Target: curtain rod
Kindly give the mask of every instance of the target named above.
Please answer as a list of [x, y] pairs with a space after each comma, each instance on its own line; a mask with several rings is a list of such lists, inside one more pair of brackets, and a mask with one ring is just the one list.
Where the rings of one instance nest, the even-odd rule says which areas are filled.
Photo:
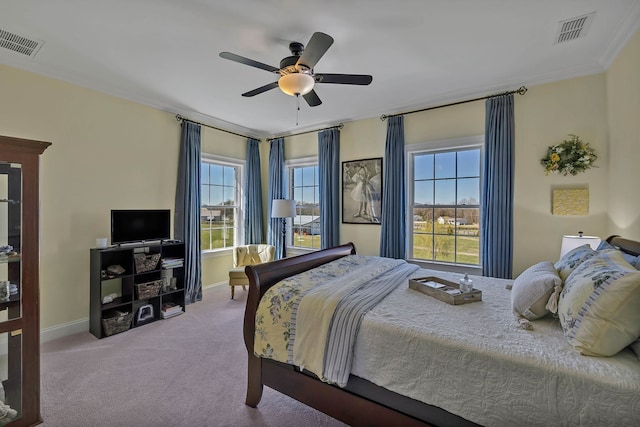
[[301, 135], [314, 132], [318, 132], [326, 130], [335, 129], [342, 129], [344, 126], [343, 122], [339, 124], [334, 126], [318, 129], [306, 131], [298, 133], [292, 134], [283, 135], [279, 136], [275, 136], [267, 139], [267, 142], [269, 142], [276, 139], [281, 138]]
[[187, 119], [178, 114], [175, 116], [176, 120], [180, 122], [185, 121], [189, 122], [210, 128], [220, 131], [232, 134], [238, 136], [243, 137], [248, 139], [252, 139], [260, 141], [261, 139], [262, 138], [249, 136], [237, 133], [224, 129], [216, 127], [206, 124]]
[[420, 112], [452, 106], [476, 101], [495, 97], [507, 95], [514, 94], [524, 95], [528, 89], [524, 86], [522, 86], [516, 90], [508, 91], [503, 93], [485, 96], [467, 100], [452, 103], [436, 106], [400, 113], [380, 116], [380, 120], [384, 121], [388, 118], [404, 115]]

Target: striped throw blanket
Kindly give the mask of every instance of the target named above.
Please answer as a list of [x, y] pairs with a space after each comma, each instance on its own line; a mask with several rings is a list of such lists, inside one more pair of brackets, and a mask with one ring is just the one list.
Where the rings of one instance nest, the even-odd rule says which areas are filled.
[[353, 347], [362, 317], [387, 295], [401, 284], [406, 284], [408, 277], [419, 268], [400, 260], [367, 256], [351, 255], [284, 280], [270, 288], [261, 299], [256, 318], [256, 332], [254, 348], [257, 356], [269, 358], [285, 363], [294, 364], [315, 374], [324, 381], [344, 387], [348, 381], [353, 355]]

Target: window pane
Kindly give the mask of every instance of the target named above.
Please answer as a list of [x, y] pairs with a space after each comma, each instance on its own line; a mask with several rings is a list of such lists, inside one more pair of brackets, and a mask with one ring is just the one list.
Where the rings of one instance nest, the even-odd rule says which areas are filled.
[[433, 191], [434, 181], [432, 180], [425, 181], [416, 181], [414, 185], [414, 204], [419, 204], [432, 205], [434, 195]]
[[433, 260], [433, 236], [430, 234], [426, 234], [414, 233], [413, 240], [413, 258], [429, 260]]
[[455, 263], [480, 265], [479, 249], [480, 185], [481, 161], [481, 148], [465, 148], [460, 150], [423, 152], [413, 154], [414, 177], [412, 182], [414, 193], [412, 204], [413, 214], [411, 218], [413, 237], [411, 251], [414, 258], [447, 263]]
[[426, 232], [433, 233], [433, 209], [429, 208], [414, 208], [413, 213], [413, 227], [415, 232]]
[[455, 193], [456, 179], [448, 179], [446, 180], [439, 180], [435, 181], [435, 205], [454, 205], [456, 200]]
[[228, 205], [235, 205], [237, 204], [235, 198], [235, 188], [231, 187], [225, 187], [227, 186], [223, 187], [223, 204]]
[[457, 203], [461, 205], [479, 205], [480, 183], [479, 178], [467, 178], [463, 179], [458, 179], [458, 199]]
[[445, 153], [441, 153], [435, 154], [435, 178], [454, 178], [456, 175], [456, 152], [449, 152]]
[[434, 259], [438, 261], [455, 262], [455, 237], [451, 236], [436, 235], [434, 238], [434, 249], [435, 255]]
[[477, 265], [480, 263], [479, 254], [479, 238], [475, 237], [459, 236], [457, 238], [457, 257], [456, 262], [460, 263], [469, 264], [473, 264]]
[[205, 163], [201, 163], [201, 184], [206, 184], [210, 183], [209, 178], [209, 165]]
[[210, 201], [209, 192], [209, 186], [207, 185], [201, 185], [201, 205], [211, 205]]
[[214, 164], [210, 164], [210, 183], [213, 184], [222, 185], [223, 183], [223, 166]]
[[224, 167], [224, 185], [227, 186], [235, 186], [235, 168], [233, 167]]
[[316, 201], [314, 200], [315, 194], [315, 188], [313, 187], [305, 187], [302, 189], [304, 205], [305, 204], [312, 204]]
[[433, 153], [428, 155], [418, 155], [414, 156], [414, 177], [416, 180], [425, 179], [434, 179], [434, 157]]
[[314, 181], [315, 173], [315, 167], [305, 167], [304, 169], [303, 167], [303, 172], [302, 185], [308, 186], [313, 185], [314, 185], [315, 179]]
[[209, 191], [210, 197], [210, 205], [217, 206], [219, 206], [223, 204], [224, 200], [223, 187], [219, 186], [211, 186]]
[[302, 168], [293, 168], [293, 180], [292, 184], [294, 187], [298, 187], [302, 185], [303, 185], [302, 180]]
[[290, 223], [292, 226], [292, 233], [288, 233], [288, 244], [298, 247], [311, 248], [315, 249], [320, 248], [319, 225], [319, 198], [318, 175], [318, 168], [316, 164], [312, 166], [296, 167], [289, 168], [289, 181], [291, 185], [289, 192], [296, 201], [296, 211], [297, 215]]
[[480, 149], [475, 149], [471, 150], [462, 151], [458, 152], [458, 176], [463, 177], [480, 176]]

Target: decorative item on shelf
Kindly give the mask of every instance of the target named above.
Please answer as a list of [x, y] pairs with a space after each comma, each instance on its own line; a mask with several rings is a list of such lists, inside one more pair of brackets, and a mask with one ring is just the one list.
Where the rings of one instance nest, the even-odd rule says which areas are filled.
[[110, 336], [130, 329], [133, 318], [132, 314], [128, 312], [124, 312], [116, 311], [113, 316], [102, 319], [103, 328], [106, 336]]
[[295, 200], [281, 199], [274, 199], [272, 202], [271, 218], [282, 218], [282, 237], [281, 258], [286, 258], [286, 218], [291, 218], [296, 216], [296, 205]]
[[564, 235], [562, 239], [560, 258], [573, 249], [588, 243], [595, 251], [602, 240], [596, 236], [584, 236], [583, 232], [579, 230], [578, 235]]
[[138, 309], [136, 319], [136, 327], [144, 324], [149, 323], [154, 320], [154, 310], [152, 304], [145, 304]]
[[136, 273], [142, 273], [154, 270], [158, 264], [161, 256], [160, 252], [153, 254], [135, 254], [134, 258]]
[[120, 265], [111, 265], [107, 267], [107, 273], [111, 275], [116, 276], [123, 274], [126, 270]]
[[10, 298], [11, 293], [10, 292], [10, 282], [8, 281], [0, 281], [0, 301], [8, 301]]
[[158, 296], [162, 284], [162, 280], [155, 280], [148, 282], [135, 284], [137, 295], [137, 299], [144, 299], [153, 297]]
[[559, 144], [548, 147], [547, 154], [541, 159], [541, 163], [544, 167], [546, 176], [550, 173], [566, 175], [576, 175], [581, 172], [583, 172], [592, 167], [598, 167], [593, 164], [597, 158], [594, 149], [590, 147], [588, 143], [582, 141], [579, 136], [573, 134], [569, 134], [570, 139], [566, 140]]
[[468, 274], [465, 273], [464, 278], [460, 279], [459, 288], [463, 293], [468, 293], [473, 291], [473, 283], [471, 279], [469, 279]]

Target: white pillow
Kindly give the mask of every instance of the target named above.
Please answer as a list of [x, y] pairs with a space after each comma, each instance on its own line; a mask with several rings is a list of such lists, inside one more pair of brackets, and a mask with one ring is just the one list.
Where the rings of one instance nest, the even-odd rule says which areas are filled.
[[608, 251], [588, 259], [574, 269], [564, 282], [564, 288], [558, 301], [558, 313], [564, 333], [571, 344], [582, 354], [594, 356], [612, 356], [638, 339], [640, 333], [640, 272], [624, 260], [622, 253], [618, 251]]
[[530, 267], [520, 274], [513, 282], [511, 294], [511, 301], [514, 314], [520, 315], [529, 320], [536, 320], [548, 314], [549, 310], [545, 307], [556, 286], [561, 286], [562, 282], [554, 265], [551, 261], [544, 261]]

